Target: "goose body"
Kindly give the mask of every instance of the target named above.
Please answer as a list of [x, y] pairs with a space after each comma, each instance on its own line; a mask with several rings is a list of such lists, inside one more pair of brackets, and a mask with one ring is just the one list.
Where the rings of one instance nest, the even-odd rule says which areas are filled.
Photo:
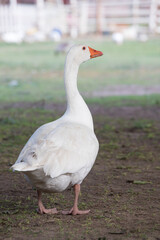
[[77, 123], [65, 122], [63, 118], [63, 120], [47, 124], [39, 128], [29, 140], [21, 152], [17, 161], [14, 166], [14, 170], [22, 171], [26, 174], [33, 185], [39, 190], [46, 192], [62, 192], [67, 188], [76, 184], [80, 184], [88, 173], [93, 165], [98, 151], [98, 142], [95, 135], [92, 130], [85, 126]]
[[[80, 190], [80, 185], [91, 169], [95, 161], [99, 148], [99, 144], [94, 132], [92, 116], [86, 104], [80, 94], [77, 88], [77, 77], [79, 65], [90, 58], [102, 55], [102, 52], [94, 50], [89, 47], [79, 45], [75, 45], [71, 49], [68, 54], [66, 59], [64, 79], [65, 83], [67, 102], [67, 109], [63, 116], [57, 120], [43, 125], [34, 132], [22, 150], [17, 160], [11, 169], [23, 172], [31, 183], [37, 189], [38, 193], [39, 205], [40, 213], [49, 213], [44, 211], [41, 199], [41, 192], [61, 192], [70, 187], [75, 186], [75, 199]], [[82, 212], [75, 208], [76, 202], [71, 212], [73, 214], [81, 214]]]

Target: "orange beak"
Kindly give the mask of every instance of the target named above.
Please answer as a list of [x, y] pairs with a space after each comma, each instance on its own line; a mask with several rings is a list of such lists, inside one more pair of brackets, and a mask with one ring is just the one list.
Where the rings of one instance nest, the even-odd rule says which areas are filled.
[[104, 54], [100, 51], [98, 51], [93, 49], [89, 47], [88, 46], [90, 53], [90, 58], [94, 58], [100, 56], [102, 56]]

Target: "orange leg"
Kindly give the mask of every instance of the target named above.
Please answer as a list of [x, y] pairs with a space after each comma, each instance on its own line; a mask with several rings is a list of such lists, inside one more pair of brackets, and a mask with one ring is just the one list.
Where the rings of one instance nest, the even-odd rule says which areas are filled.
[[58, 213], [57, 209], [56, 208], [50, 209], [46, 209], [43, 204], [41, 198], [42, 194], [40, 190], [37, 190], [38, 200], [38, 208], [39, 206], [38, 212], [41, 214], [54, 214]]
[[83, 210], [83, 211], [78, 209], [78, 199], [80, 191], [80, 184], [77, 184], [74, 186], [75, 194], [74, 204], [71, 210], [69, 211], [62, 211], [63, 214], [70, 215], [78, 215], [87, 214], [91, 211], [89, 210]]

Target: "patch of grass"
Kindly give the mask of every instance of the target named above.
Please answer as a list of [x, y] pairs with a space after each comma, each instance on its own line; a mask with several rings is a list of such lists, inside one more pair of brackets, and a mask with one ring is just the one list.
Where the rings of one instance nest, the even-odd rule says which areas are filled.
[[148, 181], [134, 180], [129, 180], [126, 182], [139, 185], [151, 184], [153, 183]]
[[144, 184], [151, 184], [152, 182], [145, 181], [135, 180], [132, 182], [135, 184], [139, 184], [143, 185]]
[[[38, 101], [43, 99], [47, 101], [61, 102], [65, 100], [65, 94], [63, 80], [63, 75], [65, 58], [64, 54], [55, 55], [54, 51], [56, 44], [52, 42], [47, 42], [43, 43], [36, 43], [30, 44], [24, 43], [19, 45], [0, 43], [0, 86], [0, 102], [7, 102], [32, 101]], [[159, 66], [160, 44], [159, 40], [151, 40], [145, 43], [135, 42], [125, 42], [122, 46], [118, 46], [113, 43], [108, 41], [98, 42], [88, 42], [88, 44], [97, 49], [100, 49], [104, 53], [103, 57], [89, 61], [82, 65], [80, 69], [78, 85], [81, 92], [93, 102], [106, 102], [116, 104], [113, 102], [119, 102], [119, 99], [123, 102], [124, 98], [107, 98], [107, 100], [96, 98], [92, 99], [92, 91], [101, 91], [107, 88], [109, 86], [122, 85], [151, 86], [155, 86], [159, 85], [159, 80], [160, 70]], [[153, 104], [159, 104], [160, 100], [154, 96], [148, 99], [148, 103]], [[137, 102], [136, 98], [131, 98], [128, 102]], [[12, 86], [12, 81], [16, 81], [18, 85]], [[147, 98], [142, 101], [145, 102]]]
[[160, 106], [160, 94], [151, 94], [153, 95], [135, 96], [118, 96], [100, 97], [87, 99], [87, 103], [91, 104], [91, 103], [103, 105], [110, 107], [111, 106], [118, 106], [116, 107], [125, 106], [154, 106], [152, 105]]
[[139, 120], [135, 120], [133, 123], [133, 128], [138, 129], [144, 130], [148, 130], [148, 129], [152, 128], [152, 123], [145, 119], [141, 119]]

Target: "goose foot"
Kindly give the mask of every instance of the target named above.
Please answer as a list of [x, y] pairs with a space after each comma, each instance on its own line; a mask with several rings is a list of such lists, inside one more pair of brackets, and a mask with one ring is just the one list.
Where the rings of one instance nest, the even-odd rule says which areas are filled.
[[46, 209], [43, 204], [41, 200], [41, 194], [42, 196], [41, 191], [37, 190], [38, 198], [38, 205], [39, 209], [36, 211], [40, 214], [57, 214], [58, 212], [56, 208], [50, 209]]
[[77, 204], [78, 206], [78, 198], [80, 191], [80, 184], [76, 184], [74, 187], [75, 192], [75, 196], [73, 208], [69, 211], [62, 211], [62, 214], [67, 215], [80, 215], [87, 214], [91, 211], [89, 210], [83, 210], [83, 211], [78, 209]]
[[44, 207], [40, 207], [42, 208], [37, 209], [37, 212], [40, 214], [57, 214], [58, 212], [56, 208], [51, 209], [47, 209]]
[[62, 211], [62, 214], [67, 215], [80, 215], [87, 214], [91, 211], [89, 210], [85, 210], [73, 209], [73, 208], [69, 211]]

